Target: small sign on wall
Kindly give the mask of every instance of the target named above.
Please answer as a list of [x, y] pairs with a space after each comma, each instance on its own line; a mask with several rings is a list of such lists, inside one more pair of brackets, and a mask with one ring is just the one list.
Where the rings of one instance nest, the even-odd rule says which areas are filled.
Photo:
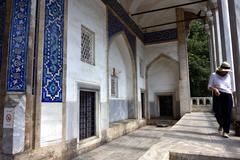
[[3, 128], [13, 128], [14, 120], [14, 108], [5, 108], [4, 111], [4, 117]]

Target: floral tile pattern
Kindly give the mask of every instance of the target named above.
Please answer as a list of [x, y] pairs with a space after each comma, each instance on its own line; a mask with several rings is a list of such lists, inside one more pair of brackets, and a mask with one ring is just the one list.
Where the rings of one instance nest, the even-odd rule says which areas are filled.
[[64, 38], [64, 0], [46, 0], [45, 3], [45, 20], [44, 43], [43, 65], [42, 88], [42, 102], [62, 102], [63, 68], [63, 60]]
[[31, 1], [29, 0], [13, 0], [13, 4], [11, 22], [11, 26], [9, 48], [8, 69], [7, 91], [20, 92], [25, 92], [26, 88], [26, 76], [27, 64], [28, 42], [29, 28]]

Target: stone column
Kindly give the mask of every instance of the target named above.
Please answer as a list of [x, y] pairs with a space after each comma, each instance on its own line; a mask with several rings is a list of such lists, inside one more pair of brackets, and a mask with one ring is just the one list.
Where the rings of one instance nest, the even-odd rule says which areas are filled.
[[231, 74], [232, 79], [233, 89], [235, 92], [235, 87], [234, 72], [233, 63], [232, 46], [231, 33], [230, 26], [229, 15], [228, 4], [226, 0], [218, 0], [219, 20], [220, 23], [221, 39], [222, 52], [223, 60], [229, 62], [232, 67], [233, 68]]
[[[187, 36], [186, 26], [184, 22], [180, 22], [182, 23], [177, 23], [178, 41], [178, 46], [179, 64], [180, 71], [179, 78], [179, 84], [180, 112], [181, 116], [188, 112], [191, 112], [190, 99], [190, 93], [189, 76], [188, 63], [187, 44], [186, 38]], [[185, 20], [184, 19], [184, 10], [179, 8], [176, 9], [176, 13], [177, 21]]]
[[212, 46], [211, 33], [210, 28], [208, 24], [205, 24], [205, 31], [207, 32], [208, 36], [208, 40], [209, 52], [210, 62], [210, 66], [211, 72], [214, 72], [214, 67], [215, 69], [214, 65], [213, 61], [214, 63], [214, 55], [213, 51], [214, 51]]
[[218, 66], [217, 63], [217, 58], [216, 45], [215, 30], [213, 25], [212, 23], [210, 28], [211, 32], [211, 39], [213, 51], [213, 62], [214, 72]]
[[[9, 18], [6, 18], [10, 16], [9, 11], [9, 9], [11, 5], [10, 3], [6, 3], [6, 0], [1, 0], [0, 3], [0, 146], [2, 146], [3, 122], [4, 101], [5, 93], [6, 93], [5, 88], [6, 71], [7, 51], [7, 41], [5, 40], [8, 35], [8, 32], [4, 30], [6, 30], [6, 28], [9, 28]], [[2, 148], [3, 147], [0, 147], [0, 153]]]
[[216, 56], [216, 52], [215, 37], [215, 33], [213, 23], [213, 19], [212, 15], [213, 16], [211, 11], [209, 11], [211, 10], [207, 11], [207, 20], [209, 28], [208, 31], [208, 36], [209, 34], [208, 38], [209, 44], [210, 58], [211, 68], [211, 72], [214, 72], [215, 71], [217, 67]]
[[239, 83], [240, 77], [240, 36], [240, 16], [239, 18], [240, 12], [240, 1], [238, 0], [228, 0], [229, 6], [229, 12], [231, 32], [232, 44], [232, 48], [234, 63], [235, 74], [236, 88], [236, 129], [236, 135], [240, 136], [240, 81]]
[[221, 41], [220, 31], [219, 16], [218, 5], [216, 0], [212, 0], [211, 5], [213, 9], [212, 8], [213, 16], [213, 23], [215, 35], [215, 42], [216, 54], [216, 58], [217, 66], [219, 66], [221, 64], [222, 60], [222, 56]]
[[33, 106], [32, 81], [33, 75], [32, 66], [33, 68], [34, 43], [36, 4], [36, 0], [12, 0], [8, 3], [9, 15], [9, 25], [6, 29], [9, 33], [6, 37], [7, 44], [6, 45], [8, 49], [5, 54], [6, 54], [7, 59], [5, 63], [7, 67], [3, 69], [6, 74], [6, 81], [0, 84], [7, 88], [4, 95], [3, 124], [3, 129], [2, 150], [4, 154], [15, 154], [31, 149], [32, 143], [32, 129], [33, 125], [32, 118]]

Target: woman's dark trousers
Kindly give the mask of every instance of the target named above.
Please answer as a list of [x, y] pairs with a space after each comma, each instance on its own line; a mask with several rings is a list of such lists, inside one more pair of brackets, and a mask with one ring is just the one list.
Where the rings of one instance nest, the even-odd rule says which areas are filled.
[[221, 91], [219, 96], [213, 96], [213, 110], [218, 123], [219, 123], [220, 127], [223, 127], [224, 132], [229, 133], [231, 120], [231, 113], [233, 104], [232, 95], [227, 93], [222, 92]]

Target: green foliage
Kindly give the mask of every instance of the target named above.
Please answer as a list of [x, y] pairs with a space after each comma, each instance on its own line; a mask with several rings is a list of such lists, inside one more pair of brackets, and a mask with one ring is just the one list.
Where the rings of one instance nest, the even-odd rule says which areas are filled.
[[188, 51], [189, 67], [190, 85], [191, 91], [191, 95], [192, 97], [209, 96], [209, 92], [207, 88], [208, 81], [210, 73], [210, 62], [209, 57], [208, 40], [208, 36], [204, 30], [204, 25], [199, 21], [193, 21], [190, 25], [190, 34], [188, 38]]

